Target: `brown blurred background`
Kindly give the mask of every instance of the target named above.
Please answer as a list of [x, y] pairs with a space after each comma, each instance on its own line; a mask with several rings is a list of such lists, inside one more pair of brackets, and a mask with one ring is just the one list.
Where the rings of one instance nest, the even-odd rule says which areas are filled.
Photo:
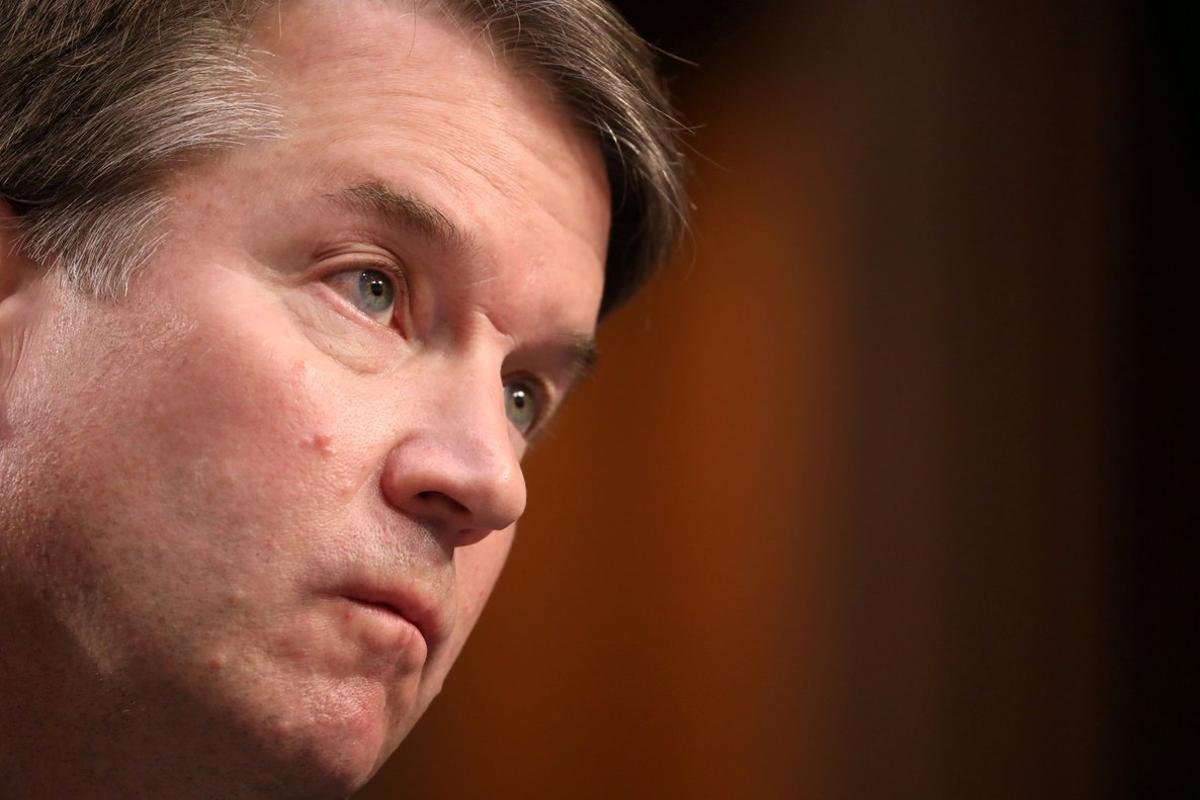
[[1184, 184], [1186, 128], [1194, 120], [1196, 60], [1184, 16], [1113, 3], [930, 2], [619, 3], [649, 40], [692, 62], [664, 62], [687, 121], [693, 124], [695, 228], [687, 247], [643, 295], [604, 324], [602, 370], [528, 462], [531, 503], [507, 572], [441, 698], [362, 798], [1080, 798], [1190, 796], [1181, 742], [1162, 735], [1192, 680], [1167, 629], [1192, 622], [1171, 593], [1188, 578], [1170, 546], [1197, 521], [1176, 499], [1196, 459], [1180, 442], [1174, 415], [1195, 407], [1172, 384], [1188, 367], [1182, 286], [1170, 276], [1167, 241], [1196, 223], [1196, 199], [1169, 193]]

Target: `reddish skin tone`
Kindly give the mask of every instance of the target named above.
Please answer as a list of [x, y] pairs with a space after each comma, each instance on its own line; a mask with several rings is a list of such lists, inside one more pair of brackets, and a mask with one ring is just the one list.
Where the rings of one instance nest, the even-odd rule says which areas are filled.
[[[504, 565], [526, 497], [520, 464], [527, 440], [506, 415], [502, 385], [515, 378], [545, 380], [554, 406], [574, 379], [571, 343], [593, 335], [603, 284], [610, 201], [601, 157], [538, 83], [515, 75], [449, 24], [387, 3], [297, 3], [263, 16], [254, 44], [273, 53], [262, 69], [284, 112], [283, 139], [249, 145], [181, 170], [168, 182], [173, 204], [167, 243], [119, 303], [91, 300], [13, 251], [11, 214], [0, 205], [0, 728], [0, 795], [7, 797], [340, 797], [361, 786], [395, 748], [439, 690]], [[439, 209], [471, 242], [457, 249], [438, 244], [415, 228], [327, 198], [361, 182], [385, 183]], [[394, 313], [364, 313], [345, 270], [394, 269], [405, 275]], [[385, 599], [402, 612], [369, 607], [362, 599]]]

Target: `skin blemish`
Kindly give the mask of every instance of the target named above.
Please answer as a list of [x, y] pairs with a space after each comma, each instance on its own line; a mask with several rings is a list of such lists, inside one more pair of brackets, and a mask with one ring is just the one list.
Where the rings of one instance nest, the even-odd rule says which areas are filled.
[[305, 443], [326, 458], [333, 454], [332, 441], [332, 437], [327, 434], [315, 433]]

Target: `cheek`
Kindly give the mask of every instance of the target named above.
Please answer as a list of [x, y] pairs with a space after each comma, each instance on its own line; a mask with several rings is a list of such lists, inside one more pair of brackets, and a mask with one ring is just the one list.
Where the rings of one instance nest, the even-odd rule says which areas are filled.
[[336, 421], [317, 396], [317, 383], [302, 356], [277, 345], [269, 350], [243, 337], [226, 334], [190, 344], [182, 355], [183, 363], [173, 376], [178, 382], [147, 387], [146, 397], [152, 398], [142, 430], [147, 446], [172, 474], [180, 499], [210, 509], [217, 500], [251, 516], [289, 515], [307, 493], [331, 486], [329, 471], [337, 468], [341, 436], [332, 426]]
[[131, 296], [120, 307], [94, 315], [87, 326], [64, 332], [56, 352], [45, 354], [59, 383], [44, 392], [31, 424], [41, 433], [29, 449], [49, 453], [46, 442], [57, 442], [50, 479], [63, 499], [53, 505], [58, 530], [74, 531], [100, 573], [127, 585], [185, 585], [195, 594], [214, 593], [223, 585], [252, 593], [280, 585], [319, 558], [327, 533], [345, 528], [340, 522], [370, 459], [364, 449], [370, 437], [348, 433], [361, 425], [343, 410], [358, 387], [322, 359], [267, 298], [254, 303], [234, 304], [227, 297], [256, 297], [253, 286], [236, 285], [219, 293], [212, 287], [162, 302]]
[[[303, 358], [267, 332], [225, 330], [196, 336], [159, 356], [176, 365], [174, 369], [153, 370], [140, 394], [145, 403], [131, 406], [125, 418], [137, 426], [126, 430], [126, 453], [148, 488], [152, 486], [181, 513], [218, 522], [227, 531], [244, 530], [273, 519], [282, 528], [309, 509], [306, 500], [339, 484], [337, 452], [342, 443], [333, 419], [317, 395], [317, 383]], [[115, 428], [126, 427], [112, 420]]]

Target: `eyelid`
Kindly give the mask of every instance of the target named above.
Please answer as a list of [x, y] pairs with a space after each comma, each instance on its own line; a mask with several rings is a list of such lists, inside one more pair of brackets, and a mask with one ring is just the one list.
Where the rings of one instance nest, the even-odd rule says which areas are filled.
[[[325, 284], [332, 278], [343, 273], [370, 270], [379, 271], [389, 276], [394, 282], [395, 297], [392, 318], [403, 329], [407, 331], [410, 327], [409, 319], [411, 295], [410, 286], [406, 270], [401, 261], [393, 256], [377, 249], [366, 252], [348, 247], [328, 252], [319, 257], [323, 261], [320, 273], [317, 279]], [[359, 309], [353, 308], [356, 314], [371, 319]], [[373, 323], [380, 324], [380, 320], [370, 319]]]
[[383, 253], [377, 252], [366, 253], [360, 252], [348, 251], [326, 257], [334, 263], [325, 263], [322, 269], [323, 279], [344, 271], [374, 269], [386, 273], [396, 280], [397, 289], [407, 294], [409, 288], [406, 271], [397, 259], [392, 258]]

